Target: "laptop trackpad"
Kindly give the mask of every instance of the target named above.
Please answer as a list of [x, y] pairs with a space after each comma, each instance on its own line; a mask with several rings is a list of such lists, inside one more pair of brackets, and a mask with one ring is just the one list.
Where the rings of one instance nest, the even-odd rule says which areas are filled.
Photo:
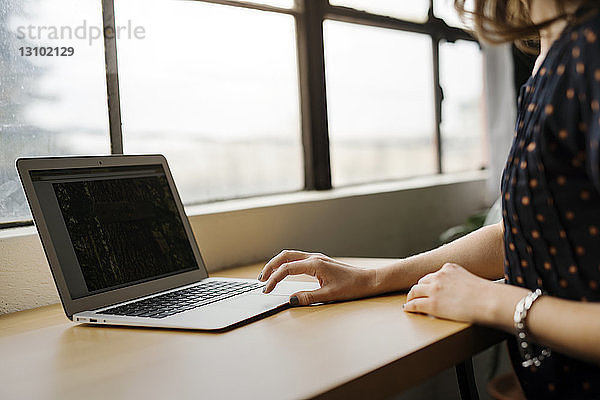
[[281, 305], [287, 303], [290, 295], [299, 291], [310, 290], [316, 290], [321, 286], [316, 282], [284, 281], [279, 283], [271, 293], [265, 294], [258, 292], [254, 292], [245, 296], [233, 297], [227, 305], [246, 309], [250, 308], [254, 309], [259, 308], [270, 309], [274, 306]]
[[320, 285], [316, 281], [310, 282], [295, 281], [289, 280], [284, 280], [278, 284], [275, 288], [269, 295], [289, 296], [296, 292], [301, 291], [307, 291], [319, 289]]
[[319, 288], [319, 284], [315, 282], [282, 281], [272, 293], [268, 294], [264, 294], [259, 291], [237, 296], [170, 317], [164, 322], [164, 326], [170, 326], [197, 329], [220, 329], [245, 320], [277, 308], [286, 304], [290, 295], [301, 290], [314, 290]]

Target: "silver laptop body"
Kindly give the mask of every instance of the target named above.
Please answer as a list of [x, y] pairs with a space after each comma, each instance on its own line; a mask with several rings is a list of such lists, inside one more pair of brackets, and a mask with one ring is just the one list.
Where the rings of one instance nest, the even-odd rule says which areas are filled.
[[17, 167], [65, 313], [73, 321], [83, 323], [208, 330], [225, 330], [288, 307], [288, 296], [299, 290], [312, 290], [318, 288], [318, 283], [284, 281], [269, 295], [262, 294], [263, 282], [247, 279], [209, 278], [166, 160], [161, 154], [160, 155], [118, 156], [23, 158], [17, 160]]

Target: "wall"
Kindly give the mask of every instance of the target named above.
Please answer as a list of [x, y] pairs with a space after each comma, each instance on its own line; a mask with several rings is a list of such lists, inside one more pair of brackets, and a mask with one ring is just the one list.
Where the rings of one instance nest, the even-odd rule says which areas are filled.
[[[196, 238], [209, 271], [266, 260], [283, 248], [292, 248], [319, 251], [335, 256], [401, 257], [432, 247], [440, 233], [448, 227], [462, 223], [468, 215], [485, 207], [486, 172], [470, 173], [420, 178], [398, 182], [339, 189], [326, 192], [307, 192], [217, 203], [187, 208]], [[0, 314], [41, 306], [58, 302], [58, 297], [35, 227], [0, 230]]]

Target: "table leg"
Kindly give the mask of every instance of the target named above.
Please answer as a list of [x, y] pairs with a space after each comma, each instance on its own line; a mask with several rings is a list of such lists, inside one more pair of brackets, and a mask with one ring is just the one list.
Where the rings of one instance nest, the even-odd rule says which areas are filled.
[[475, 380], [473, 368], [472, 360], [473, 359], [469, 358], [461, 363], [456, 365], [455, 367], [459, 389], [461, 400], [479, 400], [479, 396]]

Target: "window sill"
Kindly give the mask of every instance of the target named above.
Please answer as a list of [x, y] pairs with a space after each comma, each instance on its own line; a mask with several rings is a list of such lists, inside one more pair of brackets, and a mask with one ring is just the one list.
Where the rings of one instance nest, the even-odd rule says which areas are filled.
[[[241, 199], [227, 200], [217, 202], [185, 206], [187, 217], [202, 216], [286, 205], [307, 203], [388, 193], [452, 184], [469, 181], [485, 180], [488, 176], [488, 171], [471, 171], [467, 172], [426, 176], [394, 181], [365, 184], [332, 189], [327, 191], [303, 191], [291, 193], [262, 196]], [[38, 234], [35, 226], [0, 229], [0, 239]]]
[[364, 184], [338, 188], [325, 191], [301, 191], [292, 193], [278, 194], [240, 199], [226, 200], [217, 202], [185, 206], [186, 214], [191, 217], [198, 215], [207, 215], [269, 207], [295, 204], [310, 203], [321, 201], [372, 195], [446, 185], [470, 181], [485, 180], [488, 176], [488, 172], [484, 170], [457, 173], [425, 176], [392, 181]]

